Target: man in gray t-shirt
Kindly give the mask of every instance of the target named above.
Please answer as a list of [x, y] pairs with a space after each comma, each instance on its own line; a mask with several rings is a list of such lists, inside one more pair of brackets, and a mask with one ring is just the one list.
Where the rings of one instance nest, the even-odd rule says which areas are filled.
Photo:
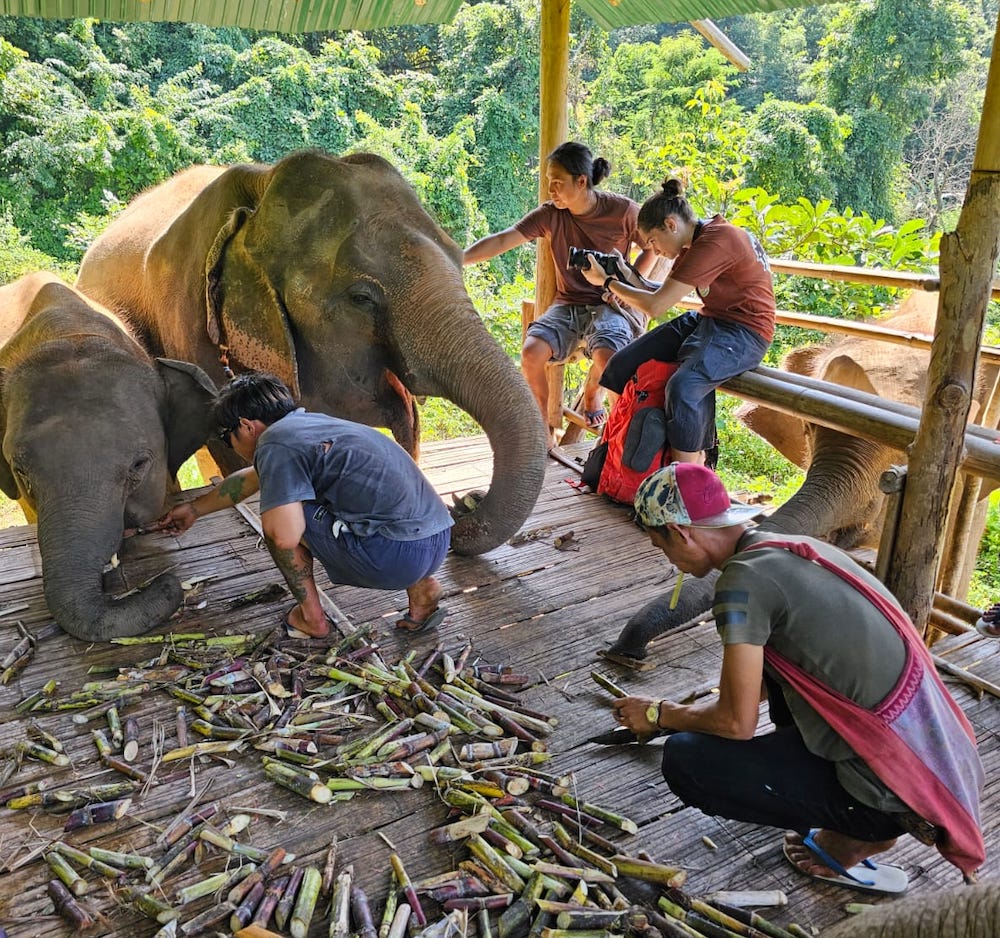
[[330, 630], [313, 578], [313, 557], [320, 561], [333, 583], [381, 589], [406, 589], [410, 606], [396, 626], [410, 632], [436, 627], [446, 614], [439, 604], [442, 588], [432, 575], [440, 565], [449, 547], [452, 520], [445, 505], [408, 454], [389, 437], [369, 427], [297, 408], [287, 387], [271, 374], [249, 373], [237, 377], [222, 390], [215, 407], [220, 439], [253, 465], [230, 475], [214, 490], [173, 508], [157, 524], [161, 529], [185, 531], [199, 516], [237, 503], [260, 489], [261, 523], [269, 550], [297, 602], [284, 621], [290, 635], [324, 637]]
[[[907, 649], [893, 622], [865, 595], [866, 591], [898, 611], [898, 604], [882, 584], [842, 553], [810, 537], [779, 537], [783, 546], [753, 546], [777, 536], [760, 532], [747, 523], [759, 509], [731, 502], [719, 478], [703, 465], [674, 463], [645, 479], [635, 496], [636, 515], [653, 542], [681, 572], [703, 577], [713, 568], [721, 571], [712, 608], [724, 649], [717, 693], [690, 705], [641, 697], [626, 697], [612, 703], [619, 723], [637, 735], [668, 728], [671, 733], [664, 746], [662, 773], [675, 796], [705, 813], [789, 830], [783, 847], [788, 860], [802, 873], [854, 888], [897, 893], [907, 888], [906, 872], [888, 864], [869, 865], [869, 857], [889, 849], [901, 833], [915, 831], [921, 822], [839, 734], [831, 716], [785, 677], [775, 655], [820, 687], [869, 711], [893, 693], [907, 664]], [[760, 701], [766, 696], [775, 730], [757, 735]], [[929, 754], [936, 744], [935, 726], [927, 726], [924, 747]], [[819, 560], [807, 561], [792, 549]], [[840, 569], [856, 582], [834, 573]]]

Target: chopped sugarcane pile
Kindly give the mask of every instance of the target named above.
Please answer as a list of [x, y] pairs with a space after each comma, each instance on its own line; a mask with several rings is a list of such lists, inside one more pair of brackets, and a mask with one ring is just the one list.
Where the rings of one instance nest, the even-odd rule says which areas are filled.
[[[20, 714], [73, 714], [73, 723], [91, 734], [97, 760], [121, 780], [88, 786], [56, 784], [59, 772], [0, 794], [8, 809], [66, 811], [65, 833], [123, 818], [137, 796], [189, 774], [176, 769], [196, 759], [256, 759], [269, 780], [319, 805], [349, 800], [364, 791], [399, 792], [431, 785], [456, 816], [430, 835], [436, 844], [464, 844], [469, 856], [452, 871], [414, 884], [393, 847], [387, 900], [378, 929], [350, 864], [337, 869], [335, 838], [323, 867], [297, 864], [283, 847], [265, 851], [238, 837], [247, 833], [253, 808], [231, 814], [215, 801], [180, 813], [142, 853], [78, 848], [60, 838], [39, 851], [51, 874], [46, 888], [56, 911], [79, 933], [106, 924], [94, 897], [113, 898], [160, 924], [156, 937], [226, 934], [257, 938], [281, 934], [373, 938], [446, 938], [476, 931], [483, 938], [604, 938], [615, 934], [652, 938], [714, 938], [803, 935], [802, 929], [777, 927], [754, 913], [709, 897], [702, 900], [683, 894], [684, 870], [625, 853], [600, 831], [636, 833], [634, 821], [573, 795], [572, 776], [555, 776], [538, 767], [550, 757], [545, 742], [557, 720], [526, 708], [514, 692], [529, 680], [504, 668], [469, 662], [471, 644], [456, 659], [439, 648], [417, 667], [410, 656], [387, 666], [361, 629], [335, 647], [318, 653], [290, 642], [274, 647], [254, 636], [171, 635], [118, 641], [162, 646], [160, 655], [60, 698], [55, 680], [15, 705]], [[155, 689], [175, 697], [173, 747], [160, 746], [148, 767], [138, 766], [139, 728], [127, 709]], [[42, 760], [57, 770], [70, 764], [61, 740], [34, 722], [0, 767], [0, 785], [29, 760]], [[637, 901], [621, 891], [630, 887], [644, 891]]]

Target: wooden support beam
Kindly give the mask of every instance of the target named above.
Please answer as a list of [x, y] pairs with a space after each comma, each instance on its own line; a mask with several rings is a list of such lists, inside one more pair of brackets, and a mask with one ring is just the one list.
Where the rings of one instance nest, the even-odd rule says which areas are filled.
[[927, 397], [918, 431], [909, 458], [909, 477], [904, 496], [898, 539], [889, 565], [886, 584], [897, 597], [921, 633], [926, 631], [945, 534], [949, 497], [962, 457], [964, 429], [971, 406], [977, 360], [1000, 247], [1000, 53], [1000, 27], [998, 23], [988, 78], [975, 158], [968, 188], [956, 230], [943, 236], [940, 245], [941, 293], [929, 373]]
[[[539, 122], [539, 204], [547, 200], [546, 159], [549, 153], [566, 140], [568, 121], [567, 116], [570, 0], [542, 0], [540, 15], [540, 95]], [[543, 312], [550, 306], [555, 294], [555, 276], [550, 246], [547, 238], [541, 238], [536, 241], [535, 310]], [[563, 366], [557, 365], [547, 369], [549, 390], [548, 421], [550, 426], [560, 427], [562, 423], [562, 392], [564, 380]]]
[[690, 25], [696, 30], [716, 49], [741, 72], [747, 71], [751, 63], [748, 56], [711, 20], [691, 20]]

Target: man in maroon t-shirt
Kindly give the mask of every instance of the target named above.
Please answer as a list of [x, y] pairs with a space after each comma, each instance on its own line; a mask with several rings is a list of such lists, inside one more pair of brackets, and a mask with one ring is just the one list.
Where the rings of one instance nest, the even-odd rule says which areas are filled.
[[[562, 144], [549, 156], [546, 173], [550, 198], [512, 227], [480, 239], [465, 249], [464, 264], [481, 262], [541, 236], [549, 238], [556, 274], [556, 295], [549, 309], [529, 325], [522, 351], [522, 369], [546, 422], [549, 396], [544, 364], [569, 358], [582, 341], [598, 378], [613, 354], [644, 332], [646, 318], [602, 299], [602, 291], [589, 284], [580, 269], [568, 266], [569, 248], [574, 247], [605, 253], [616, 251], [628, 257], [633, 243], [638, 243], [637, 219], [638, 205], [626, 197], [598, 191], [593, 187], [609, 174], [610, 166], [602, 157], [594, 160], [588, 148], [573, 142]], [[603, 392], [596, 381], [588, 380], [583, 405], [588, 425], [596, 428], [602, 425], [606, 416], [601, 397]], [[635, 264], [645, 274], [656, 258], [649, 252], [642, 252]], [[553, 427], [549, 428], [550, 445], [557, 443]]]

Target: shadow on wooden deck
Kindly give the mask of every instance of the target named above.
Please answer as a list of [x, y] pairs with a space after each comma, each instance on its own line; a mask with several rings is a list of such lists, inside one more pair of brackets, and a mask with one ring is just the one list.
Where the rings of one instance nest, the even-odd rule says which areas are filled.
[[[617, 671], [595, 658], [595, 650], [612, 642], [631, 611], [673, 586], [674, 570], [629, 521], [627, 509], [573, 488], [574, 472], [550, 460], [542, 494], [523, 531], [548, 531], [518, 546], [506, 545], [478, 559], [449, 556], [441, 571], [449, 614], [438, 633], [409, 640], [392, 628], [406, 604], [405, 594], [322, 586], [353, 625], [377, 624], [382, 657], [391, 663], [414, 648], [419, 662], [439, 641], [454, 656], [471, 640], [474, 661], [510, 665], [533, 682], [519, 694], [529, 708], [558, 717], [558, 725], [547, 741], [553, 757], [546, 769], [572, 775], [578, 797], [619, 810], [639, 824], [636, 837], [614, 836], [630, 854], [643, 849], [659, 861], [688, 870], [687, 892], [696, 895], [722, 889], [779, 889], [789, 897], [785, 908], [760, 911], [773, 921], [820, 929], [844, 917], [844, 904], [873, 898], [812, 882], [793, 872], [780, 855], [780, 832], [705, 816], [678, 803], [659, 776], [659, 747], [601, 748], [585, 742], [593, 733], [612, 728], [607, 695], [589, 677], [596, 667], [633, 692], [676, 697], [711, 691], [720, 663], [720, 648], [710, 621], [662, 638], [651, 647], [657, 669], [640, 674]], [[251, 750], [230, 762], [186, 763], [182, 776], [136, 795], [125, 818], [65, 835], [75, 845], [147, 852], [160, 830], [196, 795], [230, 808], [253, 806], [286, 812], [283, 821], [257, 816], [243, 839], [267, 850], [283, 845], [304, 863], [322, 865], [332, 835], [339, 839], [338, 865], [351, 863], [379, 913], [388, 884], [388, 840], [395, 845], [414, 881], [451, 869], [464, 852], [430, 845], [426, 831], [445, 822], [446, 810], [427, 787], [406, 793], [363, 792], [348, 803], [317, 806], [268, 782]], [[134, 586], [168, 566], [184, 580], [210, 576], [162, 632], [273, 633], [290, 598], [232, 611], [230, 601], [280, 580], [252, 527], [234, 510], [207, 517], [183, 536], [134, 539], [124, 559], [125, 575]], [[5, 786], [46, 777], [54, 788], [120, 779], [99, 764], [89, 730], [102, 720], [80, 725], [68, 714], [21, 715], [13, 705], [54, 677], [64, 696], [94, 678], [87, 669], [130, 666], [157, 653], [148, 646], [88, 646], [61, 633], [42, 642], [31, 664], [8, 687], [0, 687], [0, 751], [12, 749], [34, 723], [61, 738], [72, 761], [65, 769], [27, 760]], [[0, 807], [0, 922], [12, 938], [69, 935], [44, 893], [50, 874], [38, 849], [61, 835], [64, 815]], [[33, 527], [17, 527], [0, 534], [0, 658], [16, 644], [15, 619], [38, 632], [47, 624]], [[427, 445], [421, 464], [443, 496], [488, 484], [491, 460], [484, 438]], [[1000, 761], [997, 702], [988, 696], [978, 701], [964, 685], [950, 684], [979, 734], [987, 778], [983, 817], [988, 850], [996, 841], [998, 788], [991, 771]], [[904, 838], [891, 855], [910, 872], [913, 893], [959, 884], [960, 878], [932, 849]], [[954, 663], [1000, 684], [998, 644], [965, 635], [945, 640], [934, 649]], [[101, 885], [86, 897], [107, 916], [92, 933], [142, 938], [159, 927], [113, 902], [110, 891]], [[153, 691], [128, 711], [138, 719], [144, 742], [137, 766], [150, 768], [149, 740], [156, 722], [164, 726], [171, 749], [176, 700]], [[571, 531], [579, 549], [559, 551], [552, 540]], [[309, 935], [326, 934], [327, 922], [317, 915]], [[995, 876], [995, 859], [988, 859], [983, 877]], [[28, 610], [4, 616], [3, 611], [26, 602]], [[170, 888], [198, 877], [191, 870]]]

